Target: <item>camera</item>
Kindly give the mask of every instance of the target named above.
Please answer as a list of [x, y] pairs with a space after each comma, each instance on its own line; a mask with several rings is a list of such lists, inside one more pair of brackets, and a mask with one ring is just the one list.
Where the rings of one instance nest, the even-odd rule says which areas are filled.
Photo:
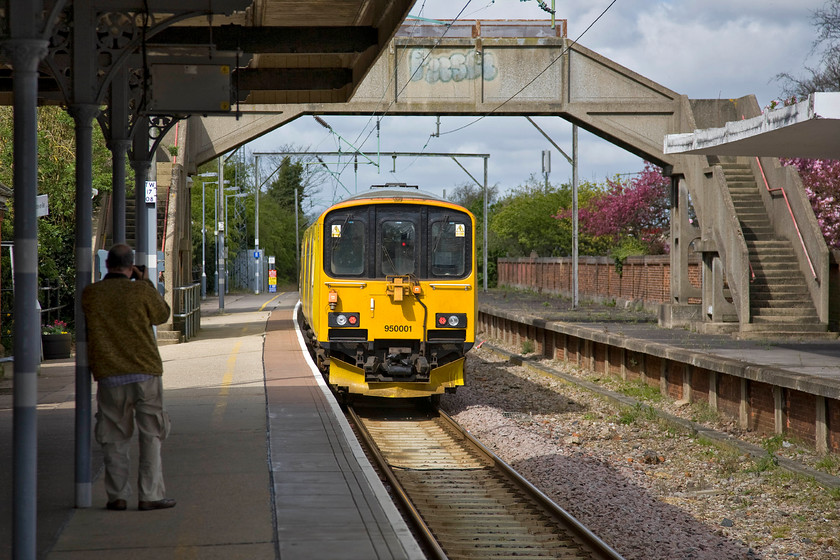
[[133, 271], [132, 274], [131, 279], [139, 280], [142, 279], [142, 278], [145, 273], [146, 266], [144, 265], [136, 265], [138, 266], [134, 267], [140, 271], [140, 275], [138, 275], [136, 271]]

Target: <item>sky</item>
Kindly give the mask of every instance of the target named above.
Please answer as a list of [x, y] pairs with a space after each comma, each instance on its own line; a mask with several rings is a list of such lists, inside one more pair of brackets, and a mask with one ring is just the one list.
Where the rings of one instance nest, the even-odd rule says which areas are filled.
[[[573, 2], [556, 0], [556, 18], [568, 20], [568, 38], [656, 82], [690, 98], [735, 98], [754, 93], [761, 107], [780, 97], [782, 87], [774, 77], [781, 72], [802, 76], [804, 67], [818, 65], [811, 47], [817, 31], [813, 24], [813, 12], [823, 6], [826, 0], [657, 0], [580, 0]], [[384, 117], [381, 122], [380, 143], [382, 151], [488, 153], [488, 184], [497, 186], [502, 195], [527, 181], [532, 174], [542, 181], [541, 151], [551, 149], [551, 184], [571, 183], [571, 166], [524, 117], [487, 117], [457, 132], [430, 137], [436, 129], [435, 117]], [[326, 181], [312, 202], [317, 210], [350, 193], [365, 190], [372, 184], [403, 182], [440, 195], [473, 180], [451, 160], [439, 158], [399, 158], [394, 173], [389, 157], [379, 167], [360, 165], [356, 175], [352, 166], [330, 166], [339, 178]], [[410, 15], [433, 19], [549, 19], [535, 0], [417, 0]], [[628, 175], [643, 170], [643, 160], [581, 129], [579, 133], [579, 180], [600, 183], [616, 175]], [[320, 151], [349, 150], [348, 146], [309, 116], [304, 116], [252, 142], [245, 149], [249, 151], [276, 151], [288, 146]], [[342, 137], [367, 153], [376, 152], [375, 133], [362, 145], [372, 126], [369, 116], [329, 116], [323, 118]], [[556, 117], [533, 118], [567, 154], [571, 154], [571, 123]], [[448, 132], [474, 121], [475, 117], [441, 117], [440, 132]], [[483, 180], [482, 159], [462, 159], [463, 166], [479, 181]]]

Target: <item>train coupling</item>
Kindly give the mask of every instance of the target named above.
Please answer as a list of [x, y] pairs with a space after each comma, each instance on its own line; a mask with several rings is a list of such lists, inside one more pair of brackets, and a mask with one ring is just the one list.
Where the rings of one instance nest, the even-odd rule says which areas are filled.
[[424, 356], [413, 353], [410, 348], [389, 348], [387, 353], [382, 357], [370, 354], [364, 364], [366, 380], [377, 379], [382, 381], [409, 378], [428, 379], [431, 367], [428, 361]]
[[385, 290], [387, 295], [391, 296], [393, 302], [402, 302], [405, 297], [411, 294], [420, 295], [422, 291], [419, 283], [409, 275], [400, 276], [386, 275], [386, 285]]

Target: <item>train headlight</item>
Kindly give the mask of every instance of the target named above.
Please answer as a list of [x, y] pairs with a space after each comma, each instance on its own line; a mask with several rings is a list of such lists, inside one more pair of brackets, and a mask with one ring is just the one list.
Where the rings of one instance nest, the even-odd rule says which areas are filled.
[[328, 327], [349, 327], [354, 328], [359, 326], [360, 322], [360, 314], [356, 312], [328, 312]]
[[439, 328], [458, 328], [462, 329], [467, 327], [467, 315], [463, 313], [436, 313], [435, 318], [435, 322]]

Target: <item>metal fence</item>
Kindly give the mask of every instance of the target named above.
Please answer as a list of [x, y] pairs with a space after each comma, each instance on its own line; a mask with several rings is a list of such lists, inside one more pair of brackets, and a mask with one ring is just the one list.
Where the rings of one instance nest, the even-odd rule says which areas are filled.
[[174, 307], [173, 318], [174, 327], [182, 332], [185, 342], [196, 336], [200, 329], [201, 317], [200, 305], [201, 301], [200, 283], [195, 283], [190, 285], [181, 287], [174, 288], [173, 293], [173, 303]]
[[[227, 286], [231, 289], [236, 290], [260, 291], [262, 293], [268, 292], [268, 259], [263, 255], [258, 259], [254, 258], [254, 252], [250, 250], [238, 252], [234, 257], [228, 261], [229, 265], [228, 270], [229, 274]], [[257, 286], [257, 277], [259, 277], [259, 286]], [[259, 276], [256, 275], [259, 270]]]

